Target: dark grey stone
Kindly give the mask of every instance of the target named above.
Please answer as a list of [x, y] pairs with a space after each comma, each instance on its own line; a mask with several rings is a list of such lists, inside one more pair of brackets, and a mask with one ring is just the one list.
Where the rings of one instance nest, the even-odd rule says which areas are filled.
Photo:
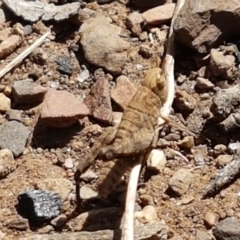
[[57, 69], [60, 73], [61, 72], [65, 74], [71, 75], [72, 73], [72, 67], [71, 58], [67, 57], [61, 57], [63, 56], [59, 57], [58, 57], [55, 62], [56, 62], [58, 66], [57, 65]]
[[45, 191], [41, 190], [29, 190], [25, 192], [18, 195], [18, 206], [21, 214], [25, 217], [29, 219], [29, 221], [44, 221], [49, 220], [57, 216], [61, 213], [62, 203], [63, 205], [62, 200], [59, 194], [46, 190]]

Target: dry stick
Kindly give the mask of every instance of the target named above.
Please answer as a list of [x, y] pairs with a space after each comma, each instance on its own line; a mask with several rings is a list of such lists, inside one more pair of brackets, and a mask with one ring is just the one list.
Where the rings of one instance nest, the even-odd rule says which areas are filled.
[[136, 196], [137, 186], [140, 172], [141, 168], [141, 163], [143, 159], [143, 155], [139, 157], [139, 161], [132, 169], [129, 178], [125, 203], [125, 211], [123, 216], [121, 225], [122, 231], [122, 235], [121, 239], [124, 240], [133, 240], [134, 238], [134, 212]]
[[206, 188], [203, 193], [203, 198], [212, 197], [227, 185], [234, 181], [239, 176], [240, 170], [240, 148], [239, 148], [234, 156], [232, 161], [226, 165], [223, 169], [217, 171], [217, 172], [213, 178], [212, 179], [210, 183]]
[[47, 32], [34, 42], [31, 46], [26, 49], [19, 55], [13, 60], [3, 68], [0, 72], [0, 79], [8, 72], [14, 67], [18, 64], [26, 57], [38, 47], [41, 45], [48, 36], [50, 33], [51, 32]]
[[[160, 110], [161, 115], [166, 116], [170, 114], [175, 93], [174, 70], [174, 42], [173, 25], [178, 13], [184, 4], [185, 0], [178, 0], [172, 20], [171, 25], [169, 32], [169, 37], [166, 54], [165, 61], [163, 68], [168, 85], [168, 94], [166, 102]], [[136, 196], [138, 178], [140, 173], [142, 158], [142, 156], [138, 164], [133, 167], [130, 175], [128, 185], [126, 198], [125, 209], [125, 213], [123, 217], [122, 226], [122, 240], [134, 240], [134, 208]], [[159, 125], [162, 125], [165, 121], [159, 117]]]

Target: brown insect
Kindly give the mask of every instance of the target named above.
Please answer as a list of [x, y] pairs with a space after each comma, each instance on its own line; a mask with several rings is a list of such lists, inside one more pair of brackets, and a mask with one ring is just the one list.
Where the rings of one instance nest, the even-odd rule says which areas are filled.
[[[165, 76], [160, 68], [153, 68], [148, 71], [142, 83], [133, 97], [128, 106], [123, 113], [122, 120], [118, 126], [108, 128], [99, 138], [95, 143], [91, 151], [84, 160], [78, 163], [77, 171], [78, 175], [87, 169], [97, 157], [102, 157], [107, 160], [111, 160], [110, 162], [106, 162], [99, 179], [99, 196], [106, 196], [113, 189], [120, 179], [123, 174], [135, 163], [133, 159], [140, 154], [144, 154], [148, 150], [156, 147], [157, 144], [159, 128], [158, 123], [158, 119], [160, 116], [160, 108], [165, 101], [167, 96], [167, 86]], [[104, 181], [104, 180], [108, 171], [107, 177], [108, 181]]]

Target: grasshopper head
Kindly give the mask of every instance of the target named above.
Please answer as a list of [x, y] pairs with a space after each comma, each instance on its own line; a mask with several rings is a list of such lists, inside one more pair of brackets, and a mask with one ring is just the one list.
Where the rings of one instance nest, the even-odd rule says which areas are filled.
[[161, 68], [154, 68], [149, 70], [148, 70], [142, 83], [142, 85], [150, 89], [162, 99], [162, 98], [166, 98], [165, 97], [167, 86], [166, 79], [163, 72]]

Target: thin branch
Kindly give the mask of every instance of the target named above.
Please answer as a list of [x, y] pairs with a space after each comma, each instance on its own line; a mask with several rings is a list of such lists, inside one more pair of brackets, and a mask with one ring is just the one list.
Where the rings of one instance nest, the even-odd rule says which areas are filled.
[[121, 229], [122, 227], [122, 240], [133, 240], [134, 238], [134, 212], [136, 196], [137, 186], [141, 167], [141, 163], [144, 157], [145, 156], [140, 156], [139, 158], [139, 162], [133, 167], [130, 174], [129, 179], [125, 204], [125, 211], [123, 217], [122, 224]]
[[50, 33], [51, 32], [47, 32], [34, 42], [31, 46], [26, 49], [19, 55], [8, 64], [1, 70], [0, 71], [0, 79], [13, 68], [18, 64], [32, 52], [43, 43], [46, 38], [47, 38]]
[[[168, 92], [167, 99], [163, 106], [160, 110], [160, 114], [167, 117], [170, 114], [175, 93], [174, 70], [174, 40], [173, 25], [176, 18], [180, 10], [184, 4], [186, 0], [178, 0], [172, 20], [170, 29], [169, 33], [169, 37], [167, 46], [166, 55], [163, 68], [168, 85]], [[137, 165], [132, 169], [129, 180], [128, 185], [126, 199], [125, 208], [125, 212], [122, 227], [123, 225], [122, 240], [134, 240], [134, 208], [137, 188], [137, 184], [140, 173], [142, 158]], [[159, 125], [162, 125], [165, 121], [159, 117]]]

